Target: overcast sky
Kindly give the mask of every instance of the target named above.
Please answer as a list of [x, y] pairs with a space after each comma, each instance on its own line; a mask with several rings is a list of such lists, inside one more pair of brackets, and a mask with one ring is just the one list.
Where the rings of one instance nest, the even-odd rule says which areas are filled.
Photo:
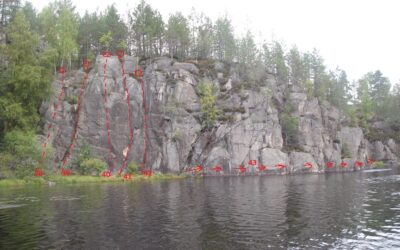
[[[400, 82], [400, 64], [398, 63], [400, 55], [400, 1], [394, 0], [261, 0], [232, 1], [221, 0], [147, 0], [146, 2], [159, 10], [166, 21], [170, 13], [178, 11], [188, 15], [193, 6], [198, 12], [203, 12], [214, 20], [218, 17], [227, 13], [231, 19], [238, 35], [242, 35], [249, 27], [259, 42], [261, 37], [269, 41], [273, 38], [283, 41], [288, 48], [295, 43], [301, 50], [311, 50], [316, 47], [320, 52], [329, 68], [335, 69], [338, 65], [347, 72], [350, 79], [356, 79], [369, 71], [380, 69], [384, 75], [389, 77], [392, 84]], [[97, 9], [102, 10], [112, 1], [106, 0], [72, 0], [80, 13], [84, 13], [85, 10], [93, 11]], [[115, 0], [116, 5], [121, 14], [125, 15], [138, 4], [140, 0]], [[32, 0], [34, 6], [39, 10], [51, 1], [48, 0]]]

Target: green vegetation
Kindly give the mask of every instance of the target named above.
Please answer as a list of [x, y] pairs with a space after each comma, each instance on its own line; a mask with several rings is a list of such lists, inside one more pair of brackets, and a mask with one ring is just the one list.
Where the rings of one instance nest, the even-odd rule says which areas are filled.
[[374, 168], [384, 168], [385, 165], [384, 164], [382, 161], [375, 161], [372, 166]]
[[[400, 87], [391, 85], [388, 79], [378, 70], [366, 74], [359, 80], [350, 82], [345, 71], [341, 69], [329, 70], [326, 66], [322, 57], [317, 50], [301, 51], [295, 46], [287, 47], [281, 42], [275, 40], [258, 45], [255, 41], [253, 33], [249, 30], [242, 36], [236, 36], [231, 20], [226, 16], [222, 16], [213, 21], [203, 13], [198, 13], [194, 8], [188, 17], [179, 12], [173, 14], [165, 21], [158, 10], [142, 0], [128, 13], [128, 19], [124, 20], [114, 5], [110, 5], [103, 11], [86, 12], [81, 17], [70, 0], [56, 1], [51, 2], [38, 13], [29, 2], [13, 0], [3, 2], [0, 13], [1, 17], [0, 32], [6, 32], [6, 43], [0, 45], [0, 178], [24, 177], [31, 174], [34, 168], [39, 164], [41, 145], [36, 135], [38, 131], [42, 131], [39, 114], [39, 108], [42, 102], [50, 97], [52, 76], [58, 67], [63, 66], [69, 71], [80, 68], [83, 57], [92, 61], [105, 49], [109, 49], [113, 54], [118, 49], [124, 49], [126, 53], [138, 56], [142, 59], [153, 58], [159, 56], [169, 56], [182, 60], [196, 60], [200, 68], [205, 68], [203, 76], [211, 78], [215, 76], [214, 61], [222, 61], [238, 70], [241, 81], [223, 94], [227, 97], [235, 90], [245, 91], [249, 89], [255, 90], [263, 84], [267, 84], [267, 72], [275, 74], [279, 89], [306, 93], [308, 99], [317, 98], [320, 103], [328, 102], [339, 109], [346, 117], [347, 125], [361, 127], [369, 140], [376, 140], [391, 137], [400, 142], [400, 117], [396, 111], [400, 109]], [[203, 127], [210, 130], [217, 120], [231, 123], [235, 118], [230, 114], [224, 114], [216, 107], [217, 93], [212, 82], [204, 82], [197, 87], [200, 97]], [[299, 121], [289, 107], [288, 98], [284, 97], [280, 106], [280, 117], [286, 146], [296, 146]], [[103, 167], [102, 163], [93, 159], [87, 146], [83, 145], [74, 155], [73, 167], [81, 173], [86, 174], [92, 171], [98, 173]], [[51, 166], [52, 150], [49, 144], [48, 151], [43, 166]], [[179, 112], [178, 105], [161, 107], [168, 112]], [[378, 122], [384, 123], [385, 131], [372, 126]], [[174, 131], [173, 140], [179, 140], [179, 132]], [[76, 103], [75, 97], [71, 97], [67, 100], [72, 104]], [[228, 67], [224, 68], [224, 78], [229, 75]], [[345, 145], [342, 146], [343, 155], [347, 155]]]
[[133, 162], [130, 162], [128, 165], [127, 170], [126, 168], [127, 173], [132, 174], [139, 174], [140, 170], [139, 172], [139, 167], [137, 163]]
[[351, 158], [352, 156], [347, 144], [343, 142], [341, 146], [341, 152], [342, 158]]
[[211, 82], [202, 82], [198, 87], [198, 91], [200, 95], [201, 111], [203, 115], [203, 126], [208, 129], [212, 127], [217, 119], [220, 112], [216, 105], [216, 96], [215, 94], [216, 90], [214, 86]]
[[286, 103], [284, 107], [284, 109], [281, 115], [281, 118], [282, 130], [285, 143], [285, 146], [289, 147], [293, 147], [297, 145], [298, 143], [297, 139], [297, 135], [299, 130], [299, 120], [296, 116], [292, 116], [293, 109], [290, 103]]
[[80, 151], [73, 155], [76, 155], [74, 159], [74, 163], [77, 167], [79, 173], [81, 174], [85, 174], [85, 169], [82, 165], [83, 162], [91, 158], [91, 150], [89, 144], [85, 141], [83, 141]]
[[79, 175], [67, 176], [53, 175], [41, 177], [26, 177], [22, 179], [8, 179], [0, 180], [0, 187], [7, 187], [27, 185], [50, 185], [54, 183], [57, 184], [68, 184], [91, 183], [127, 183], [141, 181], [171, 180], [174, 180], [186, 178], [186, 175], [177, 175], [156, 173], [150, 177], [139, 175], [133, 175], [131, 179], [127, 180], [122, 177], [118, 177], [114, 176], [105, 178], [106, 177], [94, 176], [83, 176]]
[[99, 159], [93, 158], [83, 160], [80, 164], [80, 172], [84, 175], [95, 175], [97, 176], [103, 171], [107, 168], [107, 164], [103, 161]]

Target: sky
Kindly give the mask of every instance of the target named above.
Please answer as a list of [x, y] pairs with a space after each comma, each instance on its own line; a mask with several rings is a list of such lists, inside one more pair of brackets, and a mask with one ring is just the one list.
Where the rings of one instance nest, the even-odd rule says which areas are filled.
[[[400, 29], [400, 16], [398, 12], [400, 8], [400, 1], [394, 0], [250, 0], [243, 1], [210, 0], [145, 0], [153, 7], [159, 10], [166, 22], [169, 14], [179, 11], [188, 16], [193, 6], [199, 12], [203, 12], [213, 20], [226, 14], [231, 19], [237, 35], [243, 35], [250, 28], [258, 42], [276, 40], [283, 41], [287, 49], [295, 44], [302, 51], [307, 51], [316, 48], [323, 57], [328, 68], [334, 69], [338, 66], [346, 71], [350, 80], [359, 78], [369, 71], [381, 70], [394, 84], [400, 82]], [[86, 10], [92, 11], [105, 9], [112, 1], [106, 0], [71, 0], [82, 15]], [[140, 0], [114, 0], [116, 6], [120, 13], [124, 16], [138, 4]], [[40, 10], [51, 1], [47, 0], [33, 0], [32, 2], [36, 9]]]

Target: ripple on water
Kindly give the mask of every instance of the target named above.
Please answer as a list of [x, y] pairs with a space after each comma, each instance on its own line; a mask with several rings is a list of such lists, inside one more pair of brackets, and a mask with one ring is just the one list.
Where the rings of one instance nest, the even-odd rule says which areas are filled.
[[22, 207], [27, 205], [25, 204], [0, 204], [0, 209], [10, 209]]
[[58, 196], [54, 196], [49, 199], [52, 201], [68, 201], [79, 200], [82, 198], [76, 197], [72, 197]]

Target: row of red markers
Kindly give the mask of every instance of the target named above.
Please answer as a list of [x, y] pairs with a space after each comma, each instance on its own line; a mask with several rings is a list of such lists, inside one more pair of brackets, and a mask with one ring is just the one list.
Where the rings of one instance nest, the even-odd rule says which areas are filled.
[[[248, 167], [255, 167], [255, 165], [259, 172], [262, 172], [267, 170], [267, 166], [261, 164], [257, 166], [257, 161], [255, 160], [251, 160], [247, 163], [251, 166]], [[200, 173], [204, 171], [205, 169], [203, 166], [199, 165], [198, 166], [190, 168], [185, 171], [195, 173]], [[220, 165], [216, 165], [216, 166], [209, 168], [208, 169], [217, 173], [222, 173], [223, 169]], [[247, 168], [243, 165], [239, 166], [241, 167], [233, 168], [236, 170], [240, 173], [244, 173], [246, 172], [248, 168]], [[282, 163], [279, 163], [274, 166], [275, 169], [281, 170], [286, 169], [286, 165]], [[336, 166], [335, 162], [331, 161], [330, 161], [326, 163], [326, 169], [330, 169]], [[307, 169], [311, 169], [314, 165], [310, 162], [306, 162], [302, 165]], [[364, 166], [364, 162], [359, 161], [355, 161], [354, 166], [360, 168]], [[338, 165], [342, 168], [347, 168], [349, 164], [343, 161]], [[368, 159], [368, 164], [371, 165], [375, 162], [371, 159]]]

